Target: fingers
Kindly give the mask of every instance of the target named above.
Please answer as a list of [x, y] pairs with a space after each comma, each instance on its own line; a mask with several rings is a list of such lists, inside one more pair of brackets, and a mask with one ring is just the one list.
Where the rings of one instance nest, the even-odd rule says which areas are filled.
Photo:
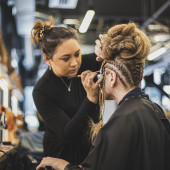
[[97, 76], [97, 72], [92, 72], [88, 70], [88, 71], [83, 72], [81, 75], [82, 84], [86, 86], [87, 88], [87, 86], [91, 86], [91, 88], [93, 84], [96, 89], [97, 85], [98, 87], [101, 82], [102, 82], [103, 76], [100, 77], [96, 83], [93, 82], [95, 81], [93, 81], [96, 76]]
[[96, 61], [100, 61], [103, 60], [101, 57], [96, 57]]
[[83, 72], [82, 71], [81, 78], [81, 79], [83, 83], [88, 73], [92, 71], [88, 70]]
[[101, 33], [99, 36], [100, 40], [102, 40], [103, 35]]
[[104, 34], [100, 34], [99, 36], [101, 43], [103, 42]]
[[45, 165], [39, 164], [36, 168], [36, 170], [42, 170], [40, 169], [45, 168]]
[[40, 169], [45, 168], [46, 165], [44, 164], [45, 158], [43, 158], [41, 162], [36, 168], [36, 170], [42, 170]]
[[104, 38], [106, 38], [107, 34], [100, 34], [99, 37], [101, 41], [101, 45], [103, 42]]
[[83, 72], [81, 77], [82, 83], [83, 86], [87, 94], [87, 98], [90, 99], [88, 100], [94, 103], [97, 103], [98, 99], [99, 85], [101, 82], [103, 78], [103, 77], [102, 75], [96, 83], [95, 84], [94, 79], [97, 75], [97, 72], [93, 72], [87, 71], [85, 72]]
[[101, 48], [102, 46], [101, 41], [100, 40], [96, 40], [95, 42], [97, 46]]
[[95, 48], [95, 53], [97, 56], [96, 60], [97, 58], [101, 60], [102, 58], [103, 60], [103, 53], [101, 49], [101, 48], [96, 45]]
[[89, 85], [91, 85], [95, 82], [93, 80], [97, 75], [97, 73], [96, 72], [93, 72], [89, 73], [87, 78]]
[[104, 35], [99, 35], [100, 39], [101, 40], [96, 40], [95, 43], [96, 43], [95, 50], [94, 49], [96, 56], [97, 54], [97, 56], [96, 60], [99, 61], [103, 60], [103, 56], [102, 47], [102, 38], [100, 38]]
[[36, 170], [41, 170], [41, 169], [46, 167], [47, 166], [51, 166], [50, 161], [51, 158], [49, 157], [44, 157], [41, 162], [36, 168]]
[[86, 83], [90, 83], [93, 82], [94, 77], [98, 74], [96, 72], [92, 72], [88, 70], [86, 71], [85, 71], [81, 74], [81, 78], [82, 82]]
[[95, 53], [97, 56], [101, 54], [102, 51], [101, 46], [100, 48], [97, 44], [95, 47]]
[[95, 84], [95, 87], [99, 87], [99, 86], [101, 83], [104, 77], [102, 74]]

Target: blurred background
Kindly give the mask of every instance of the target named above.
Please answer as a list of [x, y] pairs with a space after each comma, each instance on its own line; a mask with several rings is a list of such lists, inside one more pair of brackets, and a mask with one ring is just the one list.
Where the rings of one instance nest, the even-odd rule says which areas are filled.
[[[1, 31], [0, 54], [0, 104], [9, 109], [16, 117], [20, 115], [24, 118], [21, 123], [26, 130], [36, 130], [39, 126], [39, 122], [37, 116], [36, 109], [33, 102], [32, 95], [33, 88], [36, 82], [43, 73], [47, 66], [46, 64], [42, 64], [43, 58], [42, 54], [39, 48], [33, 45], [30, 40], [30, 33], [35, 21], [49, 21], [49, 16], [53, 16], [56, 26], [69, 26], [77, 29], [80, 38], [81, 50], [83, 54], [94, 52], [95, 41], [100, 33], [104, 33], [110, 27], [116, 24], [133, 22], [148, 35], [152, 45], [151, 52], [147, 59], [144, 72], [144, 77], [141, 85], [143, 90], [150, 95], [151, 100], [162, 106], [169, 117], [170, 109], [170, 28], [170, 0], [97, 0], [0, 0], [0, 27]], [[107, 114], [104, 118], [105, 123], [107, 120], [116, 107], [115, 103], [112, 101], [106, 101]], [[85, 25], [81, 27], [85, 14], [87, 14], [87, 21], [85, 21]], [[86, 29], [81, 29], [86, 27]]]

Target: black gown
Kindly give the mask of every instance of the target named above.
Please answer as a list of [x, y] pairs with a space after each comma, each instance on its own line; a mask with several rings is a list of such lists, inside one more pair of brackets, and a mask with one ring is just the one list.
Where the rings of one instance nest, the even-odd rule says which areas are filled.
[[138, 89], [135, 89], [125, 96], [116, 110], [109, 120], [100, 131], [87, 157], [82, 164], [83, 168], [69, 164], [64, 170], [170, 170], [170, 124], [161, 108], [155, 104], [151, 102], [143, 92]]
[[[38, 111], [42, 117], [45, 123], [46, 129], [43, 142], [44, 154], [46, 156], [61, 158], [66, 160], [72, 163], [77, 164], [81, 163], [87, 155], [91, 146], [88, 134], [89, 129], [88, 122], [90, 118], [97, 123], [99, 120], [99, 109], [96, 104], [89, 101], [86, 96], [86, 93], [81, 83], [81, 79], [79, 78], [72, 79], [71, 91], [69, 92], [66, 87], [63, 83], [61, 79], [54, 74], [53, 71], [48, 69], [45, 73], [39, 80], [36, 84], [33, 91], [33, 98]], [[86, 70], [96, 71], [100, 69], [101, 63], [96, 61], [96, 55], [92, 54], [82, 56], [82, 65], [80, 69], [78, 74]], [[71, 80], [69, 80], [65, 77], [63, 77], [65, 83], [69, 84]]]

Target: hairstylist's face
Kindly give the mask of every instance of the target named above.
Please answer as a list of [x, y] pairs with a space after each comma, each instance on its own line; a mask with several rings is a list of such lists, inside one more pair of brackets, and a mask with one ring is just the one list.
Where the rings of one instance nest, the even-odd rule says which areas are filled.
[[70, 40], [64, 40], [63, 43], [56, 48], [56, 52], [54, 53], [53, 57], [49, 62], [52, 68], [54, 73], [58, 76], [62, 76], [69, 77], [76, 75], [81, 65], [81, 57], [80, 46], [77, 40], [73, 39], [68, 39]]

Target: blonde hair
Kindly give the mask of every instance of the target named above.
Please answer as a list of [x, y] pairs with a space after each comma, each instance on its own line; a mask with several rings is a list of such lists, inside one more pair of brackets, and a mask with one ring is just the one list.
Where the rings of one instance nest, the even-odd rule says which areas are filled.
[[[102, 75], [105, 72], [105, 68], [115, 71], [120, 80], [125, 87], [138, 87], [140, 84], [141, 80], [143, 76], [143, 67], [146, 59], [150, 51], [150, 45], [151, 47], [149, 40], [145, 34], [140, 30], [138, 29], [134, 23], [131, 23], [127, 24], [122, 24], [114, 26], [108, 30], [107, 34], [103, 37], [102, 49], [104, 60], [101, 67], [101, 71]], [[103, 111], [104, 101], [103, 97], [104, 95], [104, 90], [105, 78], [104, 78], [103, 82], [102, 82], [99, 95], [100, 111], [100, 118], [102, 119], [103, 115]], [[92, 131], [92, 138], [94, 138], [102, 126], [99, 125], [98, 123], [97, 125], [93, 124]]]
[[150, 44], [149, 40], [145, 34], [140, 30], [138, 29], [134, 23], [129, 23], [131, 24], [125, 24], [117, 25], [109, 29], [106, 38], [105, 36], [103, 44], [102, 49], [106, 66], [104, 67], [108, 67], [116, 72], [122, 82], [125, 86], [139, 86], [140, 83], [143, 76], [143, 67], [146, 59], [150, 51]]

